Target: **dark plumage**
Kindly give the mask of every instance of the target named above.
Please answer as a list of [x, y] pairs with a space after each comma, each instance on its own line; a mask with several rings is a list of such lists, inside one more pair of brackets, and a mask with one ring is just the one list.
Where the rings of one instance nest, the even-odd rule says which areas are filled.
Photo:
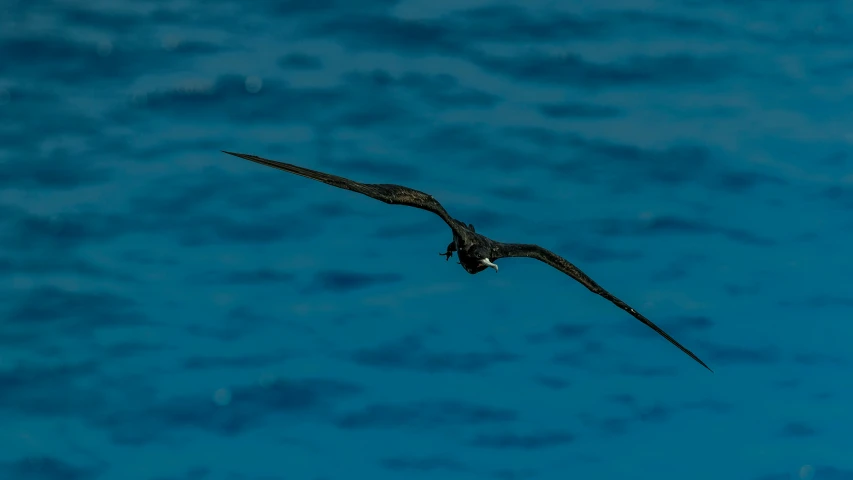
[[322, 182], [337, 187], [360, 193], [389, 204], [396, 204], [414, 207], [432, 212], [442, 218], [452, 230], [453, 240], [442, 255], [449, 259], [455, 251], [463, 268], [472, 275], [491, 267], [498, 271], [498, 266], [494, 263], [497, 259], [511, 257], [525, 257], [537, 259], [557, 269], [571, 277], [593, 292], [605, 298], [655, 331], [707, 369], [712, 371], [704, 362], [647, 318], [600, 286], [570, 262], [556, 254], [538, 245], [505, 243], [495, 241], [475, 232], [473, 225], [467, 225], [451, 217], [439, 202], [430, 195], [407, 187], [391, 184], [364, 184], [341, 177], [316, 171], [290, 164], [266, 159], [257, 156], [224, 151], [225, 153], [251, 161]]

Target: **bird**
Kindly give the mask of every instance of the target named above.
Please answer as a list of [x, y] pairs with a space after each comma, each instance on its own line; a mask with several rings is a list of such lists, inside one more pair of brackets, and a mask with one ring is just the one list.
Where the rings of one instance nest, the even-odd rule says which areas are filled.
[[491, 267], [496, 273], [499, 268], [495, 262], [502, 258], [520, 257], [536, 259], [558, 270], [572, 278], [594, 293], [606, 299], [656, 332], [694, 360], [713, 373], [712, 369], [696, 355], [677, 341], [649, 319], [599, 285], [572, 263], [552, 251], [535, 244], [505, 243], [493, 240], [477, 232], [472, 224], [466, 224], [452, 217], [440, 203], [431, 195], [408, 187], [394, 184], [375, 184], [361, 183], [343, 177], [253, 155], [223, 151], [221, 152], [253, 162], [314, 180], [339, 188], [359, 193], [388, 204], [408, 206], [431, 212], [439, 216], [452, 230], [452, 239], [445, 251], [438, 254], [449, 260], [455, 251], [462, 267], [470, 274], [477, 274]]

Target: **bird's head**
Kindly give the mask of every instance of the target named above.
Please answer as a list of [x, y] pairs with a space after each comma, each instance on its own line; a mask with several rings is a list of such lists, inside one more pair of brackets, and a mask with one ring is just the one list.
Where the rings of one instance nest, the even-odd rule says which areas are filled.
[[498, 269], [498, 266], [490, 260], [491, 253], [491, 249], [484, 246], [475, 250], [474, 255], [478, 262], [482, 265], [487, 267], [494, 268], [497, 273]]

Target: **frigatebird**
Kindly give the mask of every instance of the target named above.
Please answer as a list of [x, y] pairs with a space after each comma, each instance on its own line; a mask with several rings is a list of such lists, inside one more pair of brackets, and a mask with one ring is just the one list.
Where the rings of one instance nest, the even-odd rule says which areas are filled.
[[518, 257], [532, 258], [544, 262], [571, 277], [596, 294], [600, 295], [631, 315], [662, 336], [708, 370], [714, 372], [703, 361], [651, 321], [624, 302], [604, 289], [569, 261], [543, 247], [533, 244], [504, 243], [492, 240], [476, 232], [472, 224], [466, 224], [450, 216], [443, 206], [432, 195], [403, 186], [392, 184], [370, 184], [360, 183], [346, 178], [252, 155], [223, 151], [227, 154], [328, 184], [332, 186], [356, 192], [389, 204], [409, 206], [432, 212], [440, 217], [452, 229], [453, 239], [447, 247], [445, 252], [439, 254], [449, 260], [453, 252], [457, 252], [459, 263], [469, 274], [476, 274], [488, 268], [493, 268], [497, 273], [498, 265], [494, 262], [501, 258]]

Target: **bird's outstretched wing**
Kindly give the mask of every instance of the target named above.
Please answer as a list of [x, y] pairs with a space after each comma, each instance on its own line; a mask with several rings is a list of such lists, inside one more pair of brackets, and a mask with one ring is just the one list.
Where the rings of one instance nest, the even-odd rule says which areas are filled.
[[252, 155], [222, 151], [227, 154], [325, 183], [329, 185], [359, 193], [389, 204], [403, 205], [417, 208], [435, 213], [440, 217], [459, 235], [464, 235], [464, 225], [450, 216], [440, 203], [431, 196], [423, 192], [399, 185], [389, 184], [364, 184], [342, 177]]
[[537, 259], [557, 269], [573, 278], [591, 291], [605, 298], [637, 319], [655, 331], [707, 369], [713, 372], [704, 362], [650, 320], [600, 286], [574, 265], [560, 256], [538, 245], [499, 243], [495, 244], [492, 261], [497, 258], [508, 257], [525, 257]]

